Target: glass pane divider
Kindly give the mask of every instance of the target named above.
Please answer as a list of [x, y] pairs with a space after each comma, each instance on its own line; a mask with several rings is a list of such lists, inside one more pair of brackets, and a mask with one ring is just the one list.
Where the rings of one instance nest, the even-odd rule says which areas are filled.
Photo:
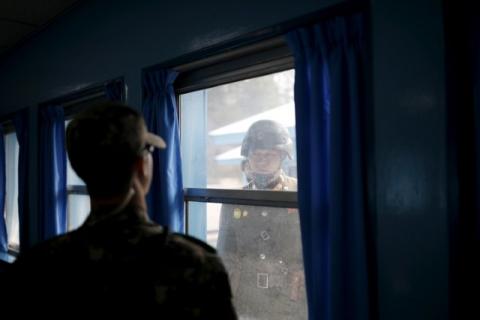
[[87, 187], [84, 185], [68, 185], [67, 188], [67, 193], [68, 195], [73, 194], [88, 195]]
[[261, 206], [290, 208], [298, 208], [297, 196], [297, 192], [287, 191], [248, 190], [215, 189], [187, 188], [184, 191], [184, 199], [186, 203], [190, 202], [210, 202], [230, 204]]

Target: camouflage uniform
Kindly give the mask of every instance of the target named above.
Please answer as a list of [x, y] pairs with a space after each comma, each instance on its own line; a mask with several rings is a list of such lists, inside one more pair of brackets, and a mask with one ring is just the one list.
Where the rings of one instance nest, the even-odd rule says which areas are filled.
[[90, 215], [84, 225], [74, 231], [47, 241], [20, 255], [13, 266], [14, 281], [22, 308], [33, 305], [48, 309], [52, 307], [67, 308], [71, 311], [97, 310], [120, 312], [125, 310], [148, 313], [153, 312], [163, 319], [237, 319], [231, 300], [231, 293], [227, 274], [214, 249], [199, 240], [183, 235], [170, 233], [164, 228], [145, 219], [130, 206], [119, 213], [111, 215], [99, 212]]
[[[231, 205], [222, 205], [218, 242], [217, 248], [229, 272], [232, 287], [235, 306], [240, 319], [307, 319], [307, 310], [299, 218], [298, 211], [294, 209]], [[270, 190], [285, 191], [297, 191], [297, 180], [287, 176], [282, 173], [277, 182]], [[256, 189], [251, 182], [245, 189]]]

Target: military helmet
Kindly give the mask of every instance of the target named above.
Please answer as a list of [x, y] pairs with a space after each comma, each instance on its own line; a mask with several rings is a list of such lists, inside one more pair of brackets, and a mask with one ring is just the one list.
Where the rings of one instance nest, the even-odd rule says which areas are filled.
[[242, 143], [241, 150], [241, 156], [247, 157], [250, 151], [250, 150], [261, 149], [273, 149], [282, 151], [286, 153], [290, 159], [292, 158], [293, 146], [292, 140], [287, 129], [279, 123], [271, 120], [259, 120], [251, 125], [246, 134]]

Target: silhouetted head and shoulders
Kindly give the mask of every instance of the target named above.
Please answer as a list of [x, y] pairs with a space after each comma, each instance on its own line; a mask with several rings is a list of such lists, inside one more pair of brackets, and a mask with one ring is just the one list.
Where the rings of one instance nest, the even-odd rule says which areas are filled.
[[181, 318], [202, 319], [216, 318], [235, 319], [227, 273], [215, 250], [203, 242], [188, 236], [170, 232], [166, 227], [156, 224], [149, 219], [145, 198], [151, 184], [153, 165], [151, 152], [167, 147], [162, 138], [147, 131], [143, 118], [136, 110], [118, 103], [105, 103], [94, 106], [79, 114], [69, 123], [66, 133], [66, 142], [68, 154], [72, 167], [85, 182], [90, 196], [91, 212], [84, 224], [75, 230], [48, 240], [20, 254], [13, 269], [26, 292], [18, 292], [24, 302], [28, 301], [40, 305], [55, 305], [76, 308], [131, 310], [139, 308], [157, 310], [165, 316], [174, 315]]

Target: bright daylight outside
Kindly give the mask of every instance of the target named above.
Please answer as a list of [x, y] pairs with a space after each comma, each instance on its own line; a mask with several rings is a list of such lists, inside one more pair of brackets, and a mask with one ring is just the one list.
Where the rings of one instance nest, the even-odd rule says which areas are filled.
[[[293, 94], [294, 70], [289, 70], [180, 95], [181, 143], [184, 188], [255, 190], [266, 190], [284, 192], [297, 190], [296, 170], [295, 113]], [[214, 203], [187, 202], [188, 233], [216, 247], [229, 272], [234, 300], [240, 319], [306, 319], [307, 315], [298, 209]]]

